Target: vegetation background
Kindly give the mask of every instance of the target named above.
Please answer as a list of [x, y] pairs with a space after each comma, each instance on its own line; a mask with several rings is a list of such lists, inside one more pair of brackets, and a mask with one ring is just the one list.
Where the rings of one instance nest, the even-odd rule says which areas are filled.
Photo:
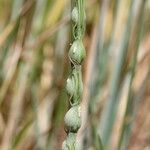
[[[69, 107], [69, 101], [65, 89], [66, 79], [69, 73], [70, 66], [68, 56], [68, 52], [71, 42], [71, 24], [70, 20], [71, 8], [70, 0], [0, 0], [0, 150], [31, 150], [35, 149], [40, 150], [60, 150], [62, 142], [66, 135], [64, 131], [63, 119], [65, 114]], [[82, 109], [82, 126], [78, 134], [77, 139], [79, 150], [97, 150], [104, 149], [115, 150], [119, 149], [124, 150], [150, 150], [150, 51], [150, 0], [85, 0], [86, 6], [86, 30], [84, 39], [87, 55], [83, 68], [84, 91], [81, 105]]]

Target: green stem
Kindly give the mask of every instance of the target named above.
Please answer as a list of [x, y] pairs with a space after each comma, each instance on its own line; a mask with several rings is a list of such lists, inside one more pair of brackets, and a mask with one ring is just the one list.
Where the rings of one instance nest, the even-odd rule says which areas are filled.
[[76, 134], [81, 125], [80, 108], [79, 106], [81, 98], [83, 88], [82, 81], [81, 65], [83, 60], [85, 56], [85, 50], [82, 41], [83, 36], [84, 32], [83, 28], [84, 24], [84, 11], [83, 0], [76, 0], [72, 2], [74, 2], [75, 6], [72, 10], [74, 9], [77, 14], [73, 14], [74, 12], [72, 11], [72, 13], [74, 16], [78, 18], [75, 18], [73, 29], [73, 35], [75, 40], [69, 51], [69, 57], [71, 65], [71, 74], [69, 78], [67, 80], [66, 88], [67, 92], [69, 95], [69, 100], [71, 100], [71, 106], [70, 110], [66, 113], [65, 118], [65, 123], [67, 135], [66, 140], [63, 142], [62, 147], [63, 150], [76, 150], [76, 143], [75, 145], [76, 139]]

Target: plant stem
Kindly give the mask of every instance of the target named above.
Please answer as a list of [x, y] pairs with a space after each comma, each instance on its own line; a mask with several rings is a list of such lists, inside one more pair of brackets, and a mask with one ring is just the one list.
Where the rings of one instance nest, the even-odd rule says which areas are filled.
[[[74, 39], [73, 43], [69, 51], [69, 57], [71, 64], [71, 74], [67, 80], [66, 89], [69, 96], [71, 107], [65, 116], [65, 130], [67, 134], [66, 140], [63, 142], [62, 147], [63, 150], [76, 150], [76, 134], [81, 125], [80, 104], [83, 88], [82, 78], [81, 67], [82, 62], [85, 57], [85, 49], [83, 45], [82, 40], [84, 32], [84, 14], [85, 16], [84, 9], [84, 1], [82, 0], [75, 0], [71, 3], [75, 5], [72, 11], [72, 17], [72, 21], [74, 21], [73, 31]], [[73, 18], [74, 16], [75, 18], [74, 20]]]

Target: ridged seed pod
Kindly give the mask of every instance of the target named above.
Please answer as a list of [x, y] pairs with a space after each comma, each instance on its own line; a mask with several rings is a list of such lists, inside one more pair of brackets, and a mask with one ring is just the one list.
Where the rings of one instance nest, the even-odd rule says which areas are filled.
[[86, 53], [85, 49], [81, 40], [75, 40], [72, 45], [69, 51], [69, 56], [70, 58], [75, 64], [80, 65], [81, 65], [82, 62], [86, 55]]
[[76, 134], [74, 133], [69, 133], [66, 139], [63, 143], [62, 146], [62, 150], [74, 150], [76, 148], [75, 137], [76, 139]]
[[68, 95], [73, 96], [75, 92], [75, 82], [73, 77], [70, 77], [67, 79], [66, 88]]
[[78, 23], [79, 17], [79, 13], [77, 7], [74, 7], [72, 11], [71, 18], [74, 23]]
[[66, 132], [71, 132], [76, 133], [80, 127], [81, 126], [81, 122], [80, 109], [78, 108], [80, 108], [78, 104], [77, 106], [75, 106], [71, 107], [69, 111], [66, 113], [64, 121], [65, 123]]

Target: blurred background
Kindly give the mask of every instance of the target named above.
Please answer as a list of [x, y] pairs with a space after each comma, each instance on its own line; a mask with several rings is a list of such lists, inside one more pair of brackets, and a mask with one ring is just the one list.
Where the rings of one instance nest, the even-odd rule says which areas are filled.
[[[63, 119], [66, 112], [69, 108], [69, 97], [67, 96], [65, 88], [66, 80], [70, 72], [70, 65], [67, 53], [70, 47], [72, 34], [70, 17], [71, 11], [71, 0], [0, 0], [0, 150], [60, 150], [62, 142], [66, 136]], [[150, 0], [85, 0], [86, 18], [86, 30], [83, 42], [86, 49], [87, 55], [82, 67], [84, 86], [84, 91], [81, 104], [82, 118], [82, 126], [79, 131], [77, 137], [78, 150], [150, 150], [150, 51]]]

